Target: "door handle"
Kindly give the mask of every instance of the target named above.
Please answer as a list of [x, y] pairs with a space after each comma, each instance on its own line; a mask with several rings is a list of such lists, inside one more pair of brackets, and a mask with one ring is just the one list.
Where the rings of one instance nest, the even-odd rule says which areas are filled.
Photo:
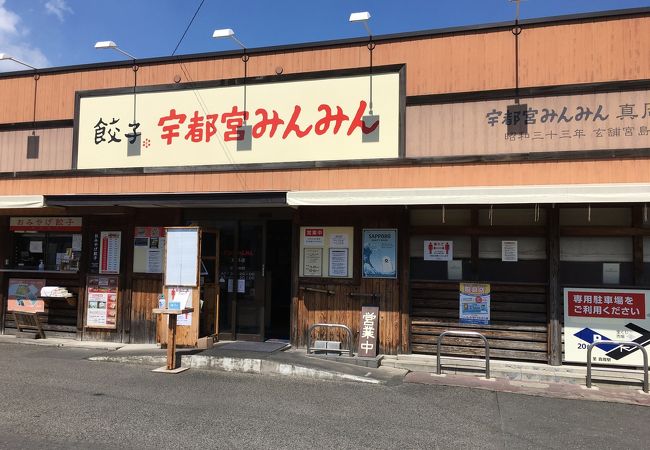
[[265, 264], [262, 264], [261, 276], [264, 277], [265, 275]]

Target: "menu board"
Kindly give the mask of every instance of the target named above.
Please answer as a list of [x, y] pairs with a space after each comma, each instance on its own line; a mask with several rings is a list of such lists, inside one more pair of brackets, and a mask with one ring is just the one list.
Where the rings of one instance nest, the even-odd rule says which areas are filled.
[[99, 273], [104, 274], [118, 274], [120, 269], [121, 231], [102, 231], [100, 237], [100, 258]]
[[165, 231], [164, 227], [135, 227], [134, 239], [133, 271], [139, 273], [162, 273], [163, 269], [163, 258], [165, 246]]
[[114, 276], [89, 276], [87, 281], [86, 302], [86, 327], [91, 328], [117, 329], [118, 305], [118, 277]]
[[170, 286], [187, 286], [196, 287], [198, 283], [199, 228], [195, 227], [175, 228], [166, 228], [167, 239], [165, 249], [165, 285]]

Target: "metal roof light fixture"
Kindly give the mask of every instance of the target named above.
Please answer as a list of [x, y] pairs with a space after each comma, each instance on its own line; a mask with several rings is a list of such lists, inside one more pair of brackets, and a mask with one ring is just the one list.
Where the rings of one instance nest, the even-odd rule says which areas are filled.
[[94, 48], [99, 49], [112, 49], [119, 52], [135, 61], [137, 58], [134, 56], [118, 47], [116, 43], [113, 41], [107, 40], [109, 41], [98, 41], [94, 46]]
[[368, 23], [372, 15], [368, 11], [350, 13], [349, 20], [350, 23], [362, 23], [368, 35], [369, 39], [367, 45], [369, 52], [369, 114], [363, 117], [362, 138], [362, 142], [379, 142], [379, 127], [380, 119], [379, 115], [375, 115], [373, 111], [373, 52], [376, 46], [374, 42], [371, 30]]
[[0, 53], [0, 60], [9, 60], [34, 70], [34, 97], [33, 106], [32, 129], [32, 134], [27, 136], [27, 159], [38, 159], [39, 155], [40, 136], [36, 135], [36, 118], [37, 96], [38, 80], [41, 78], [37, 68], [5, 53]]
[[[112, 49], [128, 57], [133, 60], [132, 68], [134, 76], [133, 93], [133, 121], [127, 125], [131, 128], [130, 132], [123, 135], [128, 139], [127, 146], [127, 156], [141, 156], [141, 133], [137, 131], [141, 124], [136, 120], [137, 104], [137, 74], [139, 67], [136, 63], [136, 57], [129, 53], [123, 50], [113, 41], [108, 40], [95, 42], [94, 49]], [[119, 127], [115, 129], [119, 131]]]
[[519, 37], [522, 31], [522, 28], [519, 23], [520, 13], [520, 4], [521, 0], [507, 0], [512, 3], [516, 3], [516, 12], [514, 25], [511, 31], [514, 37], [515, 43], [515, 87], [514, 104], [507, 106], [506, 118], [507, 134], [513, 134], [524, 135], [528, 134], [528, 120], [527, 116], [528, 104], [520, 104], [519, 85]]
[[249, 60], [249, 56], [247, 53], [247, 47], [236, 37], [233, 29], [226, 28], [224, 29], [215, 29], [212, 35], [214, 39], [230, 38], [242, 48], [243, 53], [241, 59], [244, 64], [243, 91], [243, 112], [242, 110], [243, 119], [240, 126], [237, 127], [237, 143], [236, 147], [237, 151], [248, 151], [252, 150], [252, 126], [247, 124], [248, 113], [247, 108], [247, 64]]

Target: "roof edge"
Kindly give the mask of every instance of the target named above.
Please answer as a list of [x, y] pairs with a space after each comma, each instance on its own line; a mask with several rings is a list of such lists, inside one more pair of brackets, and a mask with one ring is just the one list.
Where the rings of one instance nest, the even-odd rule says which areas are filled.
[[[519, 26], [541, 26], [590, 20], [606, 20], [614, 18], [637, 16], [650, 16], [650, 7], [633, 8], [581, 13], [519, 20]], [[375, 43], [399, 40], [405, 40], [439, 36], [449, 34], [494, 31], [511, 28], [515, 21], [504, 21], [482, 24], [458, 26], [373, 36], [371, 38]], [[262, 47], [246, 49], [248, 55], [260, 54], [294, 50], [293, 51], [360, 44], [365, 44], [369, 41], [367, 36], [355, 38], [349, 38]], [[152, 57], [135, 60], [138, 65], [147, 65], [163, 63], [185, 62], [220, 57], [238, 56], [242, 55], [242, 50], [228, 50], [230, 51], [207, 52], [173, 56]], [[129, 67], [133, 66], [133, 60], [125, 60], [82, 64], [35, 69], [38, 74], [53, 74], [84, 70], [94, 70], [106, 68]], [[0, 79], [27, 75], [31, 76], [36, 72], [32, 69], [8, 72], [0, 72]]]

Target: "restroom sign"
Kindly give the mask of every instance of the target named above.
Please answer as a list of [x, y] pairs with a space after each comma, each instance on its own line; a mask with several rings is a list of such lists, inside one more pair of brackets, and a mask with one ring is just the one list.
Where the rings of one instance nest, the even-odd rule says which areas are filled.
[[453, 260], [453, 241], [447, 241], [425, 240], [424, 243], [424, 260], [429, 261], [449, 261]]

